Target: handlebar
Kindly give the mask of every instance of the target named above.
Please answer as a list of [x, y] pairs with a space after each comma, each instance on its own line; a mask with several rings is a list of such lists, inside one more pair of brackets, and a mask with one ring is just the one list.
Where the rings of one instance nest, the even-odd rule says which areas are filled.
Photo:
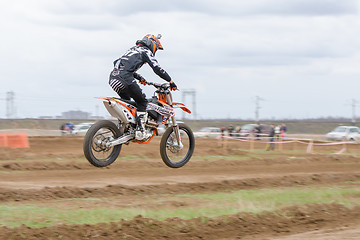
[[167, 89], [171, 86], [167, 83], [163, 83], [163, 84], [152, 82], [147, 82], [147, 85], [151, 85], [157, 88], [160, 88]]
[[[165, 83], [159, 84], [161, 83], [150, 82], [146, 81], [146, 85], [150, 85], [155, 87], [156, 88], [160, 88], [164, 90], [170, 89], [171, 91], [170, 87], [170, 84], [169, 83]], [[178, 90], [177, 88], [176, 90]]]

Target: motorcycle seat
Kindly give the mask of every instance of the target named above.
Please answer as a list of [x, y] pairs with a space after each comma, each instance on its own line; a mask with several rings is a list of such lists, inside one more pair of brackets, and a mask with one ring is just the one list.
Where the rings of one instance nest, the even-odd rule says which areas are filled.
[[121, 98], [115, 98], [117, 99], [127, 103], [137, 108], [137, 103], [134, 101], [129, 100]]
[[[133, 106], [137, 108], [138, 107], [136, 102], [134, 101], [129, 100], [121, 98], [119, 98], [113, 97], [115, 98], [122, 101], [132, 105]], [[152, 97], [152, 98], [147, 99], [148, 102], [157, 103], [157, 99], [156, 97]]]

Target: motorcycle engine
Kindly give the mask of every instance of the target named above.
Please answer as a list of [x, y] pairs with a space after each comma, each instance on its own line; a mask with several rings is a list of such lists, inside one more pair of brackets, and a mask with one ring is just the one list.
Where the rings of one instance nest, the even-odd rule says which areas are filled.
[[[145, 131], [142, 134], [146, 136], [141, 136], [142, 139], [140, 140], [137, 140], [141, 143], [149, 141], [153, 136], [154, 134], [154, 129], [152, 128], [147, 127]], [[139, 139], [139, 137], [137, 138]]]
[[158, 125], [154, 119], [150, 116], [149, 116], [146, 123], [145, 131], [142, 133], [135, 133], [138, 134], [143, 134], [140, 136], [135, 137], [142, 140], [137, 140], [141, 143], [149, 141], [153, 136], [155, 134], [154, 132], [156, 128]]

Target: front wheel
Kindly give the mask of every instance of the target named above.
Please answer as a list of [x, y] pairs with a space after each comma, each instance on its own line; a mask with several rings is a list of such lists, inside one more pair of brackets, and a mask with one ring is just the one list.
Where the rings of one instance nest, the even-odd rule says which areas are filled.
[[181, 141], [180, 145], [178, 144], [176, 136], [174, 132], [174, 127], [170, 127], [165, 131], [161, 140], [160, 147], [160, 152], [163, 162], [168, 166], [172, 168], [178, 168], [184, 166], [190, 159], [194, 151], [195, 145], [195, 141], [193, 133], [191, 129], [187, 125], [179, 123], [178, 125]]
[[97, 167], [104, 167], [109, 165], [113, 163], [117, 158], [119, 154], [121, 149], [121, 145], [118, 145], [111, 147], [106, 144], [117, 138], [121, 135], [121, 132], [117, 126], [112, 122], [108, 120], [103, 120], [97, 122], [90, 127], [85, 136], [84, 140], [84, 144], [83, 148], [84, 154], [88, 161], [93, 165]]

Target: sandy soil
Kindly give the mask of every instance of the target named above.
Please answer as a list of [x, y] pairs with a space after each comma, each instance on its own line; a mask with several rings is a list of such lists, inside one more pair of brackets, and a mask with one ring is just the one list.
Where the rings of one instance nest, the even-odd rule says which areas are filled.
[[[178, 169], [170, 169], [161, 162], [158, 138], [146, 145], [131, 144], [123, 147], [120, 158], [111, 166], [104, 168], [95, 168], [83, 158], [82, 147], [83, 137], [30, 137], [30, 149], [18, 149], [0, 148], [0, 203], [24, 203], [31, 201], [44, 206], [53, 206], [59, 200], [64, 201], [64, 208], [71, 208], [71, 203], [66, 204], [66, 198], [119, 198], [118, 205], [111, 207], [127, 206], [132, 204], [141, 207], [154, 207], [147, 203], [143, 203], [140, 196], [154, 196], [160, 194], [211, 192], [232, 190], [296, 186], [337, 184], [351, 181], [360, 182], [360, 159], [355, 153], [360, 152], [360, 146], [355, 144], [347, 147], [347, 152], [355, 154], [325, 154], [321, 151], [337, 152], [342, 146], [327, 146], [323, 149], [314, 148], [313, 154], [305, 153], [306, 145], [288, 144], [265, 157], [258, 158], [250, 152], [240, 149], [248, 149], [248, 143], [233, 141], [222, 142], [215, 139], [197, 139], [194, 157], [185, 167]], [[281, 239], [285, 240], [300, 239], [360, 239], [360, 208], [349, 209], [337, 204], [323, 204], [321, 205], [297, 206], [281, 209], [282, 214], [270, 213], [255, 215], [241, 213], [234, 215], [210, 219], [204, 223], [203, 219], [182, 220], [177, 218], [160, 221], [138, 217], [132, 220], [108, 224], [86, 225], [62, 225], [38, 229], [32, 229], [25, 226], [13, 229], [0, 227], [0, 239], [37, 239], [223, 239]], [[181, 203], [174, 201], [170, 198], [164, 204], [168, 207], [178, 207], [180, 203], [188, 206], [197, 205], [195, 201]], [[265, 145], [257, 142], [254, 148], [265, 149]], [[85, 202], [84, 207], [98, 203]], [[299, 149], [296, 154], [286, 151]]]

